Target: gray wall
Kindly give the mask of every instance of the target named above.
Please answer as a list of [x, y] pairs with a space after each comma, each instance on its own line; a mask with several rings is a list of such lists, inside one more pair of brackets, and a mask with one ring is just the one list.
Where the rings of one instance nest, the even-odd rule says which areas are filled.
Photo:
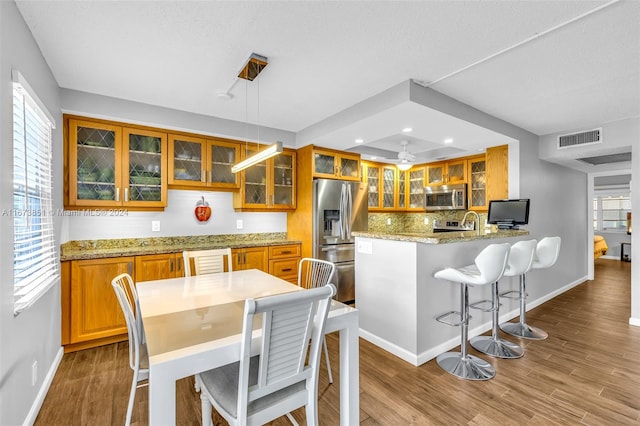
[[[11, 217], [1, 216], [0, 223], [0, 317], [0, 425], [18, 425], [25, 421], [49, 370], [55, 366], [56, 356], [60, 355], [60, 285], [55, 285], [30, 308], [13, 318], [13, 223]], [[22, 73], [56, 121], [57, 128], [54, 132], [54, 173], [55, 191], [54, 208], [62, 208], [62, 126], [59, 102], [59, 89], [55, 80], [13, 1], [0, 1], [0, 138], [2, 145], [0, 152], [0, 207], [9, 209], [13, 206], [12, 183], [12, 96], [11, 69], [15, 68]], [[38, 380], [32, 387], [31, 366], [36, 360], [38, 364]], [[60, 219], [55, 217], [56, 233], [60, 228]]]

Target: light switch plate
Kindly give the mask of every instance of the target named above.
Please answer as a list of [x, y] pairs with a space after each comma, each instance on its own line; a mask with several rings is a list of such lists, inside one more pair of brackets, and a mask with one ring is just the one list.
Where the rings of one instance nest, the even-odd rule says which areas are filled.
[[370, 241], [364, 240], [362, 241], [358, 241], [357, 244], [357, 251], [358, 253], [367, 254], [372, 254], [372, 242]]
[[243, 220], [239, 219], [236, 222], [236, 228], [239, 229], [243, 229]]
[[152, 232], [159, 232], [160, 230], [160, 221], [156, 220], [155, 220], [151, 222], [152, 228]]

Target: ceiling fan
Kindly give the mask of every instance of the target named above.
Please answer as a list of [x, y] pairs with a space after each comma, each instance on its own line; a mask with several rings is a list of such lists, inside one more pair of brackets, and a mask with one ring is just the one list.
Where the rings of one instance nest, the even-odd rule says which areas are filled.
[[406, 140], [399, 142], [403, 148], [403, 150], [399, 152], [397, 156], [399, 161], [397, 167], [401, 170], [409, 170], [412, 166], [416, 158], [414, 155], [407, 151], [407, 147], [410, 142]]

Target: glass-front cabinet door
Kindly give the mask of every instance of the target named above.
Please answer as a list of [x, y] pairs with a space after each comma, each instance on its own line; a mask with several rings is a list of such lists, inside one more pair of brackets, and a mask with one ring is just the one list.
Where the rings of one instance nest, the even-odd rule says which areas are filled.
[[123, 133], [124, 146], [122, 164], [127, 169], [123, 171], [123, 176], [128, 176], [128, 181], [123, 186], [123, 204], [135, 207], [159, 207], [166, 206], [166, 189], [167, 181], [166, 172], [167, 164], [166, 160], [167, 142], [166, 134], [147, 130], [124, 128]]
[[[243, 198], [242, 203], [243, 207], [254, 208], [267, 208], [268, 199], [267, 180], [267, 161], [263, 161], [248, 168], [243, 171], [244, 176], [243, 193]], [[245, 157], [248, 157], [257, 153], [258, 149], [255, 147], [247, 147], [245, 150]]]
[[470, 185], [469, 183], [469, 189], [468, 206], [470, 210], [480, 210], [482, 211], [487, 209], [486, 188], [486, 160], [484, 155], [468, 159]]
[[397, 173], [398, 187], [398, 209], [406, 209], [407, 207], [406, 203], [407, 197], [407, 179], [408, 171], [403, 171], [398, 169]]
[[222, 140], [213, 139], [207, 141], [207, 156], [209, 163], [207, 169], [207, 179], [209, 186], [221, 189], [228, 189], [232, 190], [240, 187], [240, 174], [236, 173], [232, 173], [231, 168], [234, 164], [238, 162], [240, 157], [240, 146], [238, 143], [222, 141]]
[[318, 149], [314, 149], [313, 154], [313, 173], [314, 177], [335, 179], [340, 179], [358, 181], [360, 180], [360, 156], [357, 154], [350, 154]]
[[425, 175], [425, 167], [414, 167], [407, 172], [408, 176], [408, 199], [409, 201], [408, 210], [424, 210], [425, 208], [424, 188], [425, 182], [424, 183]]
[[341, 154], [339, 158], [339, 174], [341, 178], [348, 180], [359, 180], [359, 169], [360, 157], [356, 155]]
[[270, 206], [277, 209], [282, 208], [290, 209], [295, 208], [295, 192], [294, 165], [296, 161], [295, 153], [284, 151], [284, 152], [272, 158], [271, 161], [273, 165], [272, 172], [273, 180], [272, 193]]
[[204, 187], [208, 185], [205, 178], [205, 167], [202, 159], [206, 157], [206, 140], [202, 138], [197, 138], [184, 135], [173, 135], [169, 134], [169, 173], [168, 184], [173, 185], [195, 187]]
[[382, 169], [383, 176], [382, 177], [383, 199], [382, 198], [383, 203], [382, 208], [385, 209], [396, 209], [396, 166], [387, 166]]
[[68, 204], [72, 206], [113, 206], [120, 201], [120, 191], [123, 180], [121, 169], [119, 165], [121, 146], [121, 128], [107, 124], [70, 119], [69, 124], [68, 146], [69, 152], [69, 197]]
[[367, 163], [366, 167], [366, 171], [368, 191], [368, 208], [372, 210], [379, 208], [380, 204], [380, 167], [372, 164]]

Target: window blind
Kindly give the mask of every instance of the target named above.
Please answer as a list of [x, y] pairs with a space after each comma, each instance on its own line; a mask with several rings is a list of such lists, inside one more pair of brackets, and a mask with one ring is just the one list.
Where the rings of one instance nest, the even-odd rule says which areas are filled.
[[14, 316], [30, 306], [43, 294], [59, 280], [59, 271], [53, 224], [52, 185], [52, 124], [45, 113], [20, 83], [14, 82], [13, 89], [13, 194], [14, 202], [12, 214], [13, 218], [14, 240], [13, 266], [14, 274]]

